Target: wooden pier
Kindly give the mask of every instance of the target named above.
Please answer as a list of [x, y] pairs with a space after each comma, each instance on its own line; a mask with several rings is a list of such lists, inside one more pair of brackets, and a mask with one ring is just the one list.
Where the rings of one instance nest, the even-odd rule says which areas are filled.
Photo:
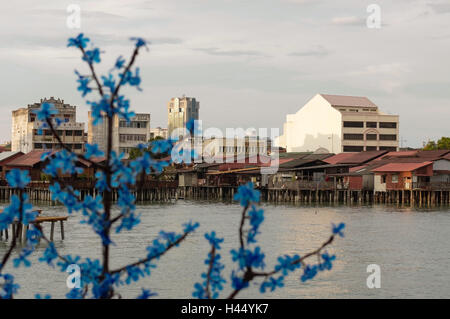
[[[37, 224], [41, 226], [42, 231], [44, 231], [43, 223], [50, 223], [50, 241], [53, 241], [54, 239], [55, 224], [59, 222], [60, 226], [60, 232], [61, 240], [64, 240], [65, 236], [64, 231], [64, 222], [69, 218], [66, 216], [50, 216], [46, 217], [42, 216], [38, 216], [31, 224]], [[16, 221], [11, 224], [11, 241], [16, 233], [17, 235], [16, 239], [20, 242], [26, 242], [26, 238], [27, 232], [29, 228], [29, 225], [24, 225]], [[5, 231], [0, 231], [0, 239], [3, 239], [3, 234], [6, 240], [10, 238], [8, 229], [3, 230]]]

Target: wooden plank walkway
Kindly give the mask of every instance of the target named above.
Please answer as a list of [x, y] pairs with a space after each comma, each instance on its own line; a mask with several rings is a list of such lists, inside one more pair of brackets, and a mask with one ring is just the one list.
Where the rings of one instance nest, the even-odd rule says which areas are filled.
[[[50, 241], [53, 241], [54, 237], [55, 223], [60, 222], [60, 228], [61, 240], [64, 240], [65, 237], [64, 232], [64, 223], [68, 218], [68, 216], [39, 216], [31, 223], [41, 225], [42, 231], [44, 228], [42, 223], [50, 223]], [[11, 224], [11, 230], [12, 238], [17, 232], [18, 234], [17, 240], [21, 241], [26, 241], [26, 236], [28, 228], [29, 230], [29, 225], [26, 226], [16, 221]], [[8, 228], [4, 230], [0, 231], [0, 239], [3, 239], [3, 235], [5, 235], [5, 239], [8, 240], [9, 236]], [[41, 210], [38, 210], [39, 214], [41, 213]], [[17, 227], [19, 227], [19, 231], [17, 231]]]

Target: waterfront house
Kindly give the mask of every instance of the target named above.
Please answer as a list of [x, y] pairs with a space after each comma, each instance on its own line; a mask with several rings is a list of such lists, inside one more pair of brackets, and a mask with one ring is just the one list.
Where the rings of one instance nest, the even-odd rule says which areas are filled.
[[24, 154], [22, 153], [24, 152], [16, 151], [6, 151], [0, 153], [0, 179], [4, 180], [5, 179], [5, 175], [4, 168], [6, 165], [7, 164], [16, 158]]
[[425, 189], [428, 187], [430, 181], [430, 177], [433, 176], [433, 162], [429, 161], [427, 161], [420, 163], [398, 163], [398, 162], [386, 164], [371, 170], [375, 173], [374, 184], [374, 192], [384, 192], [392, 190], [402, 190]]

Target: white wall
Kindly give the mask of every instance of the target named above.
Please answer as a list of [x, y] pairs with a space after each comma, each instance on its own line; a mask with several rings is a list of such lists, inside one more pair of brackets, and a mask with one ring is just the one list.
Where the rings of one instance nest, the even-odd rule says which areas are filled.
[[295, 152], [314, 151], [319, 148], [324, 148], [331, 152], [337, 153], [341, 152], [341, 142], [342, 116], [340, 112], [332, 107], [321, 95], [317, 94], [296, 113], [287, 115], [287, 119], [283, 138], [285, 141], [288, 152]]

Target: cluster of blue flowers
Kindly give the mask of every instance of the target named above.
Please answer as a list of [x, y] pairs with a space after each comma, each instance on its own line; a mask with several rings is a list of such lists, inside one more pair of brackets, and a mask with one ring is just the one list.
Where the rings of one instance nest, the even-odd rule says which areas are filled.
[[[30, 267], [31, 263], [28, 258], [34, 251], [36, 246], [39, 242], [41, 235], [40, 231], [31, 223], [36, 219], [38, 212], [32, 210], [32, 206], [29, 202], [29, 198], [27, 194], [23, 192], [30, 181], [30, 177], [27, 171], [22, 171], [18, 169], [13, 169], [6, 174], [6, 178], [10, 186], [19, 190], [19, 195], [14, 194], [11, 198], [10, 203], [0, 214], [0, 231], [7, 230], [10, 225], [16, 221], [20, 222], [24, 227], [29, 227], [26, 234], [26, 243], [19, 253], [17, 257], [13, 259], [13, 266], [16, 268], [21, 266]], [[10, 274], [1, 274], [4, 265], [0, 264], [0, 299], [12, 298], [19, 288], [18, 284], [14, 283], [14, 277]], [[15, 249], [14, 244], [9, 249]]]
[[225, 240], [222, 238], [217, 238], [216, 234], [213, 230], [211, 233], [206, 233], [205, 236], [212, 248], [211, 252], [208, 255], [204, 262], [208, 267], [208, 271], [201, 274], [203, 281], [194, 285], [195, 290], [192, 295], [194, 297], [200, 299], [208, 299], [210, 298], [215, 299], [219, 297], [219, 292], [223, 289], [223, 285], [227, 281], [222, 277], [221, 273], [225, 266], [220, 262], [221, 256], [217, 251], [221, 249], [220, 244]]

